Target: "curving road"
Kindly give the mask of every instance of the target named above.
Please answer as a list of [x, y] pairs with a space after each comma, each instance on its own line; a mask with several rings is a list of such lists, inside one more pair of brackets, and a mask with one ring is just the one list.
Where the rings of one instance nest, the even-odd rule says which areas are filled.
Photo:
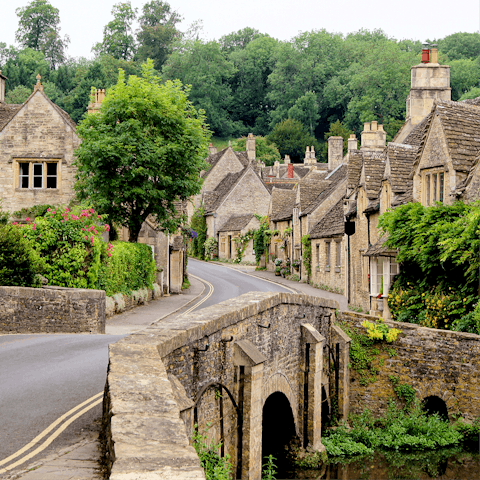
[[[35, 335], [0, 335], [0, 478], [3, 469], [9, 467], [42, 444], [48, 436], [39, 440], [13, 459], [5, 461], [9, 456], [19, 451], [64, 414], [102, 391], [104, 387], [108, 362], [108, 345], [120, 339], [124, 335], [56, 335], [39, 334]], [[203, 308], [251, 291], [290, 291], [284, 287], [249, 275], [233, 269], [189, 259], [189, 272], [213, 285], [213, 293], [197, 308]], [[36, 460], [51, 450], [75, 443], [84, 432], [90, 429], [93, 422], [101, 417], [101, 404], [99, 403], [73, 422], [44, 450], [38, 453]], [[135, 330], [138, 328], [143, 306], [135, 309]], [[145, 326], [152, 322], [151, 317], [145, 316]], [[158, 300], [160, 306], [169, 299]], [[209, 292], [206, 288], [204, 299]]]

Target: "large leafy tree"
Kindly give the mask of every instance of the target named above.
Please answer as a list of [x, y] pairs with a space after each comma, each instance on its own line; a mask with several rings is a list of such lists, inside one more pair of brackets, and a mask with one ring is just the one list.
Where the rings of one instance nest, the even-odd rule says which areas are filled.
[[162, 230], [174, 231], [182, 220], [175, 210], [175, 201], [186, 199], [200, 191], [199, 173], [208, 166], [203, 160], [208, 153], [208, 133], [203, 115], [197, 112], [187, 97], [188, 89], [183, 88], [179, 81], [159, 85], [159, 78], [154, 75], [153, 61], [149, 61], [142, 66], [142, 77], [131, 75], [127, 83], [121, 71], [117, 84], [108, 91], [99, 113], [87, 115], [76, 131], [83, 140], [76, 152], [78, 169], [76, 189], [81, 199], [88, 199], [103, 213], [107, 214], [112, 221], [129, 229], [131, 241], [136, 241], [143, 223], [150, 215]]
[[135, 55], [137, 47], [133, 29], [133, 23], [136, 18], [137, 10], [132, 7], [130, 2], [123, 2], [114, 5], [111, 12], [114, 17], [104, 28], [104, 37], [102, 42], [95, 45], [93, 49], [98, 55], [107, 54], [112, 56], [117, 59], [130, 60]]
[[156, 70], [160, 70], [169, 54], [173, 51], [173, 43], [181, 36], [176, 26], [183, 18], [175, 11], [173, 11], [168, 3], [161, 0], [152, 0], [144, 5], [142, 9], [142, 14], [139, 19], [140, 28], [137, 34], [137, 39], [139, 44], [137, 56], [140, 61], [144, 61], [148, 58], [153, 59]]
[[42, 52], [50, 63], [51, 67], [54, 68], [65, 60], [65, 50], [70, 40], [68, 36], [60, 37], [60, 23], [59, 10], [51, 5], [47, 0], [34, 0], [26, 6], [17, 9], [16, 13], [19, 18], [19, 26], [16, 32], [16, 40], [25, 48], [31, 48], [34, 50]]

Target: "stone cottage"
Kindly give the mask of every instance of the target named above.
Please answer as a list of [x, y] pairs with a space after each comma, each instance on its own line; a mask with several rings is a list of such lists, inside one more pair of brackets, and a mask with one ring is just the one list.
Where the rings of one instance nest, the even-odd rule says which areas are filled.
[[3, 209], [12, 213], [26, 207], [42, 204], [67, 204], [76, 196], [73, 187], [75, 180], [76, 169], [73, 164], [74, 160], [74, 151], [81, 143], [75, 132], [76, 126], [67, 113], [56, 105], [44, 94], [40, 75], [37, 76], [37, 83], [31, 96], [22, 105], [5, 104], [5, 77], [0, 73], [0, 197]]

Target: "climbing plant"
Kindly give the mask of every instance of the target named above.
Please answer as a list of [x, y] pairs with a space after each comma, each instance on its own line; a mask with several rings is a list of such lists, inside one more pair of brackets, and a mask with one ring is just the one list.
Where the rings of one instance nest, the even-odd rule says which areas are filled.
[[241, 234], [233, 239], [236, 244], [236, 256], [233, 263], [241, 263], [242, 259], [249, 241], [254, 237], [254, 230], [249, 230], [243, 235]]
[[192, 243], [193, 255], [202, 259], [206, 258], [205, 257], [205, 243], [207, 239], [207, 227], [204, 208], [203, 203], [199, 208], [195, 210], [191, 220], [191, 228], [197, 235], [193, 234]]
[[205, 241], [204, 245], [205, 251], [205, 257], [207, 260], [213, 258], [214, 254], [218, 251], [218, 242], [214, 237], [210, 237]]
[[260, 224], [259, 228], [255, 231], [253, 236], [254, 240], [254, 248], [257, 265], [257, 267], [260, 262], [261, 256], [268, 253], [269, 237], [265, 234], [268, 230], [269, 224], [267, 216], [262, 217], [259, 215], [255, 215], [258, 220], [259, 220]]
[[312, 253], [312, 249], [311, 244], [310, 237], [308, 234], [302, 236], [301, 241], [303, 247], [302, 252], [303, 259], [303, 263], [307, 271], [308, 276], [310, 279], [311, 275], [311, 269]]

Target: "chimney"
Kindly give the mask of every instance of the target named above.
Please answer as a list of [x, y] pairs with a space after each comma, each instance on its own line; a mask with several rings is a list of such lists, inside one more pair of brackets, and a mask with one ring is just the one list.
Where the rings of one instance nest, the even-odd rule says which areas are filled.
[[291, 162], [290, 156], [286, 154], [284, 160], [284, 164], [290, 164]]
[[422, 52], [422, 56], [421, 63], [425, 64], [429, 63], [430, 59], [430, 54], [429, 45], [427, 42], [423, 44]]
[[339, 136], [332, 136], [328, 138], [328, 170], [330, 171], [334, 170], [337, 166], [341, 164], [343, 160], [343, 137]]
[[7, 78], [3, 75], [1, 69], [0, 71], [0, 103], [4, 103], [5, 101], [5, 81]]
[[91, 89], [91, 100], [92, 100], [88, 105], [87, 109], [89, 114], [92, 113], [97, 113], [100, 111], [101, 105], [104, 99], [105, 95], [105, 89], [95, 89], [93, 86]]
[[247, 156], [250, 161], [252, 161], [256, 160], [256, 151], [255, 138], [252, 133], [249, 133], [247, 138], [246, 143]]
[[294, 179], [293, 178], [293, 165], [294, 164], [290, 163], [288, 165], [288, 178]]
[[277, 159], [274, 163], [274, 165], [272, 171], [273, 175], [277, 178], [279, 178], [280, 163]]
[[355, 134], [351, 134], [349, 139], [348, 140], [348, 151], [355, 150], [359, 149], [358, 148], [358, 141], [356, 138]]
[[378, 125], [378, 121], [372, 121], [370, 125], [368, 122], [364, 124], [364, 131], [361, 132], [361, 150], [382, 150], [386, 145], [386, 133], [383, 129], [383, 125]]
[[209, 154], [211, 154], [212, 155], [217, 153], [217, 147], [214, 147], [212, 143], [210, 143], [208, 148], [209, 150]]
[[438, 64], [438, 49], [436, 44], [432, 44], [431, 47], [432, 47], [430, 50], [430, 63], [434, 64]]

